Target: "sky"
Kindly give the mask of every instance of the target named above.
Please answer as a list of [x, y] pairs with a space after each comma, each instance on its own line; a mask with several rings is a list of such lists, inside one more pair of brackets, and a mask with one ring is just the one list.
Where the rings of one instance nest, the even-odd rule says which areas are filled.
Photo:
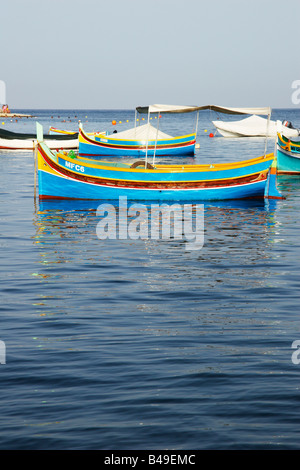
[[11, 109], [129, 109], [150, 104], [203, 105], [212, 104], [235, 107], [269, 106], [273, 108], [292, 108], [297, 106], [292, 99], [292, 84], [300, 78], [300, 69], [298, 56], [300, 33], [299, 25], [300, 11], [300, 0], [184, 0], [0, 0], [0, 80], [6, 85], [6, 101]]

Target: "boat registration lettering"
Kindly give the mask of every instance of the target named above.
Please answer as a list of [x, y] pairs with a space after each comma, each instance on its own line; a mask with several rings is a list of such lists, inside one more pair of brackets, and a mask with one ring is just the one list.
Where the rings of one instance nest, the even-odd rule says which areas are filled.
[[74, 169], [74, 170], [79, 172], [84, 173], [84, 171], [85, 171], [83, 166], [73, 163], [74, 162], [65, 161], [65, 165], [67, 168]]

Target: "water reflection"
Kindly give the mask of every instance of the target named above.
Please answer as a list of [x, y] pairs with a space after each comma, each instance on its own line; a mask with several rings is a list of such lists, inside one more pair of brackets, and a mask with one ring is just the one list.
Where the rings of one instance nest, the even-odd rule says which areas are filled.
[[[46, 244], [62, 238], [72, 239], [72, 243], [81, 243], [83, 239], [88, 243], [89, 237], [94, 240], [96, 236], [95, 227], [99, 220], [97, 209], [101, 207], [112, 207], [116, 215], [116, 223], [121, 219], [121, 207], [118, 201], [73, 201], [67, 200], [57, 201], [41, 201], [35, 215], [34, 224], [36, 228], [36, 234], [34, 238], [36, 244]], [[204, 210], [205, 228], [206, 232], [218, 233], [223, 231], [222, 236], [235, 238], [241, 236], [248, 240], [252, 230], [264, 237], [271, 239], [277, 224], [275, 216], [278, 200], [256, 200], [249, 200], [227, 201], [201, 204]], [[154, 204], [140, 202], [136, 205], [132, 202], [127, 202], [125, 208], [129, 210], [136, 206], [136, 211], [128, 212], [126, 221], [133, 219], [133, 212], [137, 218], [143, 210], [138, 211], [139, 207], [150, 215]], [[185, 207], [192, 209], [192, 216], [195, 217], [195, 204], [191, 204], [187, 201], [180, 204], [175, 203], [169, 205], [175, 213]], [[146, 238], [142, 235], [135, 238]], [[158, 224], [162, 219], [157, 219]]]
[[[196, 251], [186, 250], [186, 240], [164, 240], [98, 239], [96, 229], [98, 221], [97, 210], [99, 204], [113, 201], [43, 201], [36, 212], [34, 222], [36, 231], [33, 240], [40, 259], [33, 275], [40, 284], [33, 306], [35, 315], [42, 321], [60, 319], [67, 315], [73, 326], [72, 348], [84, 348], [80, 336], [85, 332], [88, 338], [86, 345], [94, 341], [94, 333], [98, 339], [97, 348], [106, 343], [107, 338], [135, 338], [145, 346], [151, 337], [174, 336], [193, 338], [194, 346], [187, 351], [197, 354], [201, 339], [213, 331], [218, 335], [227, 330], [239, 332], [251, 328], [254, 320], [269, 325], [270, 300], [276, 291], [280, 296], [283, 288], [277, 275], [279, 268], [273, 248], [274, 244], [282, 235], [282, 228], [276, 214], [283, 201], [243, 200], [204, 204], [205, 239], [203, 249]], [[68, 347], [69, 333], [63, 329], [55, 331], [55, 336], [61, 347]], [[51, 331], [46, 330], [45, 337], [47, 341]], [[45, 347], [44, 338], [39, 338], [40, 344]], [[117, 212], [119, 203], [113, 203]], [[80, 323], [80, 331], [75, 329]], [[183, 349], [182, 356], [188, 353]]]
[[[118, 263], [118, 257], [124, 264], [123, 268], [129, 266], [137, 257], [144, 257], [142, 265], [150, 262], [150, 256], [158, 257], [157, 263], [163, 263], [164, 257], [171, 254], [179, 261], [181, 256], [185, 259], [190, 256], [193, 260], [204, 258], [212, 264], [229, 256], [231, 259], [240, 255], [239, 264], [244, 265], [250, 259], [260, 261], [269, 257], [269, 245], [278, 241], [280, 229], [280, 223], [276, 218], [276, 212], [279, 201], [247, 200], [204, 203], [204, 246], [193, 254], [188, 255], [187, 242], [184, 236], [170, 239], [151, 239], [151, 233], [149, 224], [149, 237], [145, 239], [118, 239], [118, 232], [115, 239], [99, 239], [96, 232], [98, 221], [97, 208], [101, 205], [106, 203], [115, 208], [117, 218], [121, 215], [119, 211], [119, 203], [111, 201], [44, 201], [39, 204], [39, 208], [35, 215], [34, 224], [36, 228], [36, 233], [33, 240], [40, 253], [41, 263], [44, 267], [53, 264], [74, 262], [74, 258], [79, 259], [81, 263], [91, 263], [108, 262], [113, 259]], [[146, 210], [151, 210], [151, 204], [145, 204]], [[161, 218], [150, 222], [160, 224]], [[172, 206], [178, 210], [183, 206]], [[192, 209], [191, 217], [195, 217], [195, 213]], [[128, 218], [129, 223], [133, 216]], [[175, 217], [170, 221], [174, 223]], [[128, 203], [128, 209], [132, 204]]]
[[[96, 212], [99, 201], [89, 202], [60, 201], [41, 204], [35, 219], [36, 232], [33, 241], [40, 253], [40, 262], [35, 275], [41, 285], [40, 293], [34, 303], [34, 312], [43, 319], [69, 315], [75, 323], [84, 319], [102, 336], [102, 331], [109, 331], [109, 335], [127, 337], [138, 334], [142, 337], [180, 335], [205, 337], [213, 329], [220, 334], [229, 327], [231, 332], [251, 328], [254, 320], [269, 324], [268, 316], [274, 292], [282, 293], [275, 254], [272, 248], [277, 238], [282, 236], [280, 223], [276, 219], [277, 201], [234, 201], [215, 204], [204, 204], [205, 240], [203, 248], [198, 251], [185, 250], [185, 240], [99, 240], [96, 235], [96, 227], [99, 219]], [[62, 330], [58, 335], [63, 346], [66, 336]], [[260, 320], [256, 319], [259, 312]]]

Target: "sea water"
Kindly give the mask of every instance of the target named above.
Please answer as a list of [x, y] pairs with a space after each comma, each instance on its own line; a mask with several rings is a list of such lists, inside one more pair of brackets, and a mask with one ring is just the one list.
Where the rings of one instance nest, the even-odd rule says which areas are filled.
[[[204, 243], [200, 250], [187, 250], [185, 240], [167, 239], [99, 239], [96, 232], [98, 222], [97, 205], [90, 203], [40, 203], [34, 196], [34, 152], [1, 152], [0, 153], [1, 194], [0, 217], [1, 236], [0, 373], [0, 449], [175, 449], [299, 449], [300, 360], [298, 354], [300, 339], [299, 305], [300, 227], [299, 217], [300, 177], [278, 177], [278, 187], [286, 199], [275, 201], [236, 201], [204, 204]], [[36, 118], [5, 120], [3, 128], [20, 132], [34, 132], [36, 119], [47, 133], [50, 126], [77, 131], [79, 119], [87, 131], [124, 130], [134, 126], [134, 110], [23, 110]], [[200, 145], [195, 157], [183, 158], [186, 163], [226, 162], [256, 157], [264, 153], [264, 139], [225, 139], [221, 136], [209, 137], [215, 130], [210, 122], [217, 117], [208, 111], [199, 115], [198, 138]], [[161, 117], [158, 128], [172, 135], [188, 133], [193, 129], [195, 115]], [[296, 127], [300, 127], [300, 113], [296, 110], [274, 110], [272, 119], [291, 120]], [[269, 152], [274, 151], [274, 139], [269, 139], [267, 145]]]

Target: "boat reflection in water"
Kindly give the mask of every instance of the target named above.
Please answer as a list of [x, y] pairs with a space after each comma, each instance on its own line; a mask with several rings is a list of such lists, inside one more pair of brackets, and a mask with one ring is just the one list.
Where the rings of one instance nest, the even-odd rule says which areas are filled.
[[[200, 323], [208, 321], [211, 315], [222, 315], [222, 324], [236, 322], [238, 313], [240, 323], [242, 311], [243, 318], [252, 317], [257, 308], [254, 292], [262, 292], [273, 283], [271, 274], [274, 255], [274, 244], [281, 235], [281, 228], [275, 217], [277, 208], [283, 201], [246, 200], [204, 204], [204, 243], [199, 250], [185, 249], [189, 241], [183, 235], [181, 239], [148, 238], [144, 239], [98, 239], [97, 228], [100, 218], [96, 212], [102, 201], [54, 201], [40, 201], [34, 222], [37, 231], [33, 239], [40, 259], [35, 275], [41, 286], [33, 308], [38, 317], [66, 314], [78, 319], [85, 318], [88, 313], [102, 323], [115, 324], [119, 329], [120, 316], [130, 320], [134, 326], [133, 317], [138, 314], [157, 316], [159, 312], [169, 315], [176, 313], [184, 323], [187, 317], [193, 321], [201, 315]], [[134, 334], [134, 327], [126, 326], [126, 335]], [[117, 213], [119, 206], [117, 201], [114, 205]], [[67, 341], [63, 332], [61, 339]]]
[[[276, 223], [274, 217], [277, 205], [281, 201], [273, 200], [239, 200], [200, 204], [192, 204], [188, 202], [180, 204], [166, 204], [144, 203], [124, 200], [120, 201], [56, 200], [45, 200], [39, 202], [39, 209], [36, 214], [35, 224], [37, 228], [35, 242], [43, 245], [60, 244], [63, 239], [72, 240], [72, 244], [78, 246], [83, 250], [91, 244], [95, 244], [104, 249], [106, 254], [118, 244], [129, 242], [131, 247], [133, 240], [139, 241], [150, 242], [153, 250], [159, 241], [169, 242], [171, 247], [185, 247], [190, 238], [185, 236], [185, 222], [189, 217], [192, 233], [196, 236], [197, 228], [205, 233], [204, 247], [210, 245], [214, 246], [219, 241], [227, 252], [232, 248], [231, 244], [225, 246], [230, 240], [251, 241], [259, 245], [258, 249], [262, 250], [265, 239], [271, 239], [276, 230]], [[166, 223], [170, 224], [169, 231], [164, 229]], [[202, 219], [196, 220], [202, 213]]]

